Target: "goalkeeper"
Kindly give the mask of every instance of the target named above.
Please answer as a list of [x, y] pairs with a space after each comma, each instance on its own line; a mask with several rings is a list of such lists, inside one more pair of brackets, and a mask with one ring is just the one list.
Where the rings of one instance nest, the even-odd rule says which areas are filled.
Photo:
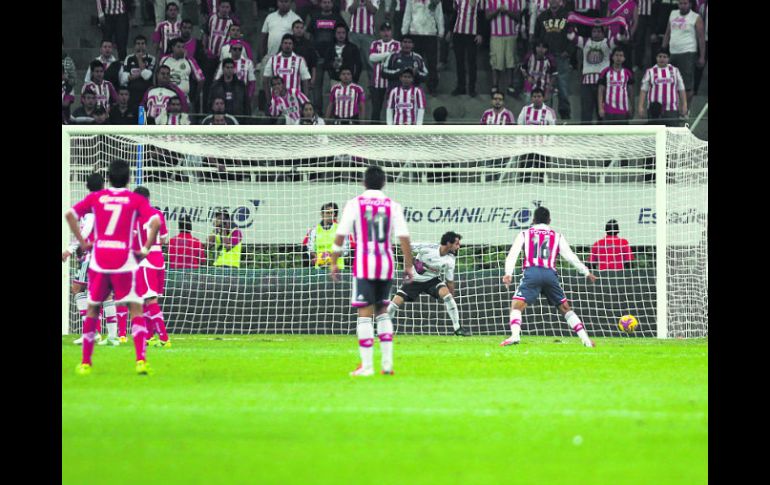
[[[435, 298], [443, 301], [453, 325], [455, 335], [466, 336], [471, 335], [459, 324], [459, 315], [457, 305], [453, 297], [454, 291], [454, 270], [462, 236], [452, 231], [446, 233], [441, 237], [440, 244], [430, 243], [416, 243], [411, 246], [414, 257], [414, 264], [415, 272], [413, 282], [403, 284], [392, 300], [388, 308], [389, 318], [394, 319], [398, 310], [403, 306], [404, 302], [416, 300], [420, 294], [425, 293]], [[441, 276], [442, 272], [446, 281], [442, 281]]]

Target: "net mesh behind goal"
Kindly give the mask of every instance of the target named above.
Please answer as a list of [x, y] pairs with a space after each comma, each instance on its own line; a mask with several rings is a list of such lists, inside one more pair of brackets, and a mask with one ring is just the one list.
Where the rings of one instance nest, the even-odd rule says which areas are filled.
[[[85, 178], [93, 170], [104, 172], [112, 158], [128, 159], [135, 170], [131, 188], [140, 183], [149, 189], [151, 204], [165, 213], [171, 237], [177, 235], [180, 216], [190, 217], [193, 235], [205, 245], [213, 231], [213, 215], [224, 209], [243, 237], [239, 268], [214, 266], [216, 248], [210, 246], [197, 268], [167, 267], [165, 295], [160, 300], [170, 333], [355, 333], [355, 315], [350, 306], [350, 253], [346, 256], [342, 283], [331, 283], [323, 254], [304, 244], [309, 231], [320, 224], [322, 205], [332, 202], [341, 207], [363, 190], [361, 178], [366, 165], [379, 164], [387, 173], [386, 194], [402, 204], [413, 242], [437, 242], [449, 230], [462, 234], [462, 246], [457, 257], [456, 294], [461, 323], [475, 334], [507, 334], [510, 300], [522, 274], [519, 260], [510, 291], [501, 284], [505, 257], [516, 234], [532, 225], [534, 210], [541, 205], [551, 210], [552, 228], [563, 234], [582, 261], [589, 262], [592, 244], [604, 236], [605, 222], [614, 218], [633, 249], [633, 260], [614, 270], [593, 268], [600, 279], [593, 285], [559, 257], [559, 277], [571, 304], [593, 336], [621, 335], [616, 323], [622, 314], [635, 314], [641, 326], [634, 336], [656, 336], [658, 299], [657, 258], [666, 257], [668, 337], [707, 337], [707, 173], [708, 145], [684, 130], [668, 130], [666, 190], [667, 253], [659, 253], [656, 236], [657, 205], [656, 144], [655, 135], [534, 135], [422, 134], [417, 130], [409, 134], [221, 134], [73, 135], [70, 139], [70, 195], [73, 203], [86, 195]], [[425, 295], [401, 309], [394, 324], [398, 333], [447, 334], [453, 330], [443, 304]], [[543, 296], [524, 312], [522, 331], [525, 335], [569, 336], [570, 328]], [[79, 318], [71, 305], [70, 332], [80, 332]], [[398, 274], [391, 295], [401, 283]]]

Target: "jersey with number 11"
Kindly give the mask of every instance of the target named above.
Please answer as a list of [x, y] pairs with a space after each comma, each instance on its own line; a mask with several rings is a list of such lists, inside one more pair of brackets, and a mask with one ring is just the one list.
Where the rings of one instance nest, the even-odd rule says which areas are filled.
[[91, 193], [75, 205], [71, 209], [78, 218], [92, 212], [95, 219], [93, 231], [94, 239], [94, 244], [89, 268], [102, 273], [115, 273], [128, 272], [133, 270], [139, 265], [131, 252], [133, 231], [135, 222], [139, 216], [150, 218], [154, 216], [152, 208], [149, 204], [147, 199], [124, 188], [118, 189], [110, 188]]
[[345, 206], [336, 234], [346, 237], [351, 231], [355, 233], [355, 250], [353, 266], [353, 277], [372, 280], [389, 280], [393, 278], [395, 266], [392, 245], [393, 236], [400, 237], [409, 235], [401, 206], [382, 192], [378, 190], [367, 190], [361, 195], [348, 201]]

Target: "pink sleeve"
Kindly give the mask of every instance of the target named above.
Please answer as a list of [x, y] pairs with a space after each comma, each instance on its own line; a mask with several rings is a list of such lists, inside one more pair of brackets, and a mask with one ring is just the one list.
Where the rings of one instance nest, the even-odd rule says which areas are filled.
[[329, 103], [333, 105], [335, 100], [335, 94], [336, 90], [336, 86], [331, 89], [329, 97]]
[[253, 56], [252, 50], [250, 44], [247, 42], [242, 40], [240, 41], [244, 48], [248, 57], [254, 62], [256, 62], [255, 58]]
[[172, 88], [180, 99], [182, 106], [182, 111], [188, 114], [189, 110], [189, 105], [187, 99], [187, 95], [177, 86], [170, 82]]
[[361, 87], [359, 87], [358, 89], [360, 96], [360, 98], [359, 102], [365, 102], [366, 100], [365, 90]]
[[111, 104], [119, 102], [118, 101], [118, 94], [114, 86], [113, 86], [111, 82], [108, 86], [109, 86], [110, 95], [111, 99], [109, 103]]
[[72, 209], [78, 219], [82, 218], [86, 214], [92, 212], [93, 199], [92, 196], [95, 193], [91, 193], [73, 206]]
[[249, 81], [247, 87], [247, 97], [252, 98], [256, 89], [256, 82], [254, 81]]
[[485, 120], [487, 116], [487, 114], [488, 113], [484, 112], [480, 120], [480, 124], [484, 125], [485, 124]]
[[424, 93], [422, 89], [418, 87], [417, 105], [418, 109], [425, 109], [426, 105]]
[[188, 58], [188, 60], [191, 64], [192, 70], [192, 72], [195, 78], [198, 82], [201, 82], [205, 80], [205, 77], [203, 72], [201, 68], [197, 62], [194, 58]]
[[163, 212], [159, 212], [160, 220], [159, 236], [163, 238], [168, 237], [168, 232], [167, 227], [166, 220], [162, 213]]
[[152, 34], [152, 40], [155, 44], [160, 43], [161, 39], [161, 24], [159, 23], [156, 28], [154, 32]]

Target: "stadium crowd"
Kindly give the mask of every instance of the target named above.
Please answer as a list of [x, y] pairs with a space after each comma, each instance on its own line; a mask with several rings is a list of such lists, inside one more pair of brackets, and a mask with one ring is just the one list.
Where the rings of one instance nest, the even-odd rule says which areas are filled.
[[[241, 124], [248, 123], [335, 124], [371, 123], [422, 124], [432, 108], [435, 122], [447, 121], [447, 107], [429, 105], [440, 92], [456, 98], [490, 93], [491, 108], [477, 114], [481, 124], [554, 124], [574, 120], [570, 97], [580, 99], [579, 123], [628, 123], [634, 117], [675, 126], [687, 116], [708, 58], [708, 0], [254, 0], [250, 22], [236, 10], [235, 0], [96, 0], [96, 12], [103, 37], [88, 67], [80, 91], [75, 93], [76, 65], [62, 45], [62, 124], [137, 124], [143, 112], [147, 124]], [[480, 86], [476, 77], [481, 63], [489, 64], [489, 86]], [[156, 26], [150, 38], [136, 32], [144, 21]], [[440, 74], [449, 68], [449, 53], [453, 51], [455, 80]], [[505, 107], [513, 99], [524, 106], [517, 114]], [[260, 40], [254, 46], [246, 39], [258, 31]], [[579, 92], [574, 92], [573, 78], [579, 81]]]

